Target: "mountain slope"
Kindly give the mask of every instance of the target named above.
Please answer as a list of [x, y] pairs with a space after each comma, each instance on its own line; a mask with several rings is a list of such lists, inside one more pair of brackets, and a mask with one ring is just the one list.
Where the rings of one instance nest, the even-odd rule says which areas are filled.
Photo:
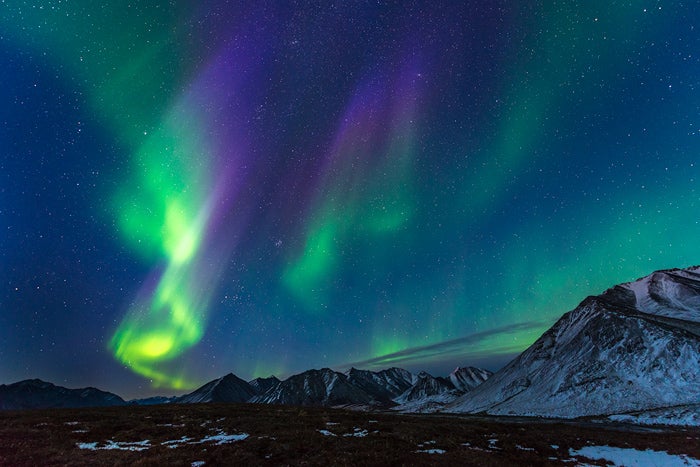
[[45, 408], [69, 408], [115, 406], [127, 405], [125, 401], [120, 397], [114, 394], [93, 388], [70, 389], [52, 384], [38, 379], [30, 379], [7, 385], [0, 385], [0, 410], [36, 409]]
[[458, 367], [447, 377], [456, 389], [466, 392], [471, 390], [480, 385], [494, 374], [488, 370], [471, 367]]
[[191, 393], [182, 396], [173, 401], [176, 403], [197, 403], [220, 402], [246, 402], [256, 395], [257, 391], [247, 382], [231, 373], [223, 377], [212, 381], [204, 385]]
[[257, 394], [263, 394], [280, 383], [280, 381], [276, 376], [272, 376], [265, 378], [256, 378], [248, 382], [252, 388], [253, 387]]
[[481, 385], [447, 406], [446, 411], [457, 412], [565, 417], [604, 415], [697, 403], [700, 399], [700, 266], [681, 270], [659, 271], [637, 281], [613, 287], [601, 295], [585, 299], [577, 308], [566, 314], [528, 349]]
[[397, 397], [411, 387], [416, 378], [414, 375], [406, 370], [398, 368], [392, 368], [376, 372], [352, 368], [346, 372], [348, 383], [360, 389], [371, 396], [375, 400], [386, 403], [390, 403], [392, 399]]
[[251, 402], [274, 404], [320, 406], [363, 405], [378, 403], [373, 397], [359, 388], [348, 382], [348, 377], [344, 374], [326, 368], [319, 370], [309, 370], [300, 374], [292, 376], [270, 389], [263, 395], [253, 398]]
[[451, 391], [456, 391], [454, 386], [447, 378], [436, 378], [425, 372], [420, 372], [414, 385], [395, 399], [396, 403], [403, 404], [423, 400], [447, 393]]

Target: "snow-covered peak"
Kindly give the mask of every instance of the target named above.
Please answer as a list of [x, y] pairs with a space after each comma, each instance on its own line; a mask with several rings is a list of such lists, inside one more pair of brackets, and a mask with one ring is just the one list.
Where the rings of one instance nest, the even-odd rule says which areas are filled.
[[675, 269], [658, 271], [632, 282], [621, 284], [621, 288], [631, 291], [634, 295], [634, 305], [637, 310], [643, 313], [690, 321], [700, 321], [700, 265], [685, 269]]
[[700, 267], [686, 269], [658, 271], [636, 281], [616, 286], [597, 296], [588, 297], [575, 309], [565, 314], [531, 346], [514, 360], [479, 386], [446, 407], [447, 411], [507, 415], [533, 415], [553, 417], [575, 417], [650, 410], [697, 403], [700, 398], [700, 315]]

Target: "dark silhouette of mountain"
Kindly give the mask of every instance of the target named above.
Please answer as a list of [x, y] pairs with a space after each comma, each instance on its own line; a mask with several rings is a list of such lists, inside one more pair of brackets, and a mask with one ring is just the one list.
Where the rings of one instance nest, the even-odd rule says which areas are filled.
[[127, 401], [130, 405], [156, 405], [167, 404], [175, 402], [178, 397], [176, 396], [171, 397], [161, 396], [154, 396], [146, 398], [139, 399], [135, 399]]
[[197, 403], [220, 402], [247, 402], [258, 393], [253, 386], [231, 373], [230, 374], [210, 382], [204, 385], [191, 393], [182, 396], [173, 401], [176, 403]]
[[38, 379], [30, 379], [7, 385], [0, 385], [0, 409], [5, 410], [30, 409], [94, 407], [127, 405], [120, 396], [91, 387], [76, 389], [70, 389], [52, 384]]

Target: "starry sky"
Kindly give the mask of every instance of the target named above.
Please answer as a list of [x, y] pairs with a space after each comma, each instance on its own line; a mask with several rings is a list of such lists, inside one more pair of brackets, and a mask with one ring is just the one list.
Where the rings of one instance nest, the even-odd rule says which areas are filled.
[[312, 2], [144, 1], [118, 2], [5, 0], [0, 9], [0, 383], [35, 377], [72, 387], [97, 386], [127, 397], [180, 393], [231, 371], [246, 379], [273, 374], [282, 377], [314, 367], [382, 369], [393, 366], [444, 375], [458, 365], [478, 365], [495, 371], [587, 296], [660, 269], [700, 264], [700, 52], [699, 7], [695, 2], [617, 1]]

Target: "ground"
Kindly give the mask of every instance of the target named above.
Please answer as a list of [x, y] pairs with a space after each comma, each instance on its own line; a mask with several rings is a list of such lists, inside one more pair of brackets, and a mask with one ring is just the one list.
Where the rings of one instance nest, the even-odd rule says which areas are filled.
[[575, 465], [579, 463], [605, 465], [604, 461], [586, 457], [582, 454], [601, 453], [608, 455], [650, 454], [680, 465], [700, 465], [700, 428], [644, 428], [626, 424], [461, 416], [415, 415], [245, 404], [197, 404], [83, 409], [64, 409], [0, 412], [0, 465], [31, 465], [227, 465], [247, 463], [253, 465], [515, 465]]

